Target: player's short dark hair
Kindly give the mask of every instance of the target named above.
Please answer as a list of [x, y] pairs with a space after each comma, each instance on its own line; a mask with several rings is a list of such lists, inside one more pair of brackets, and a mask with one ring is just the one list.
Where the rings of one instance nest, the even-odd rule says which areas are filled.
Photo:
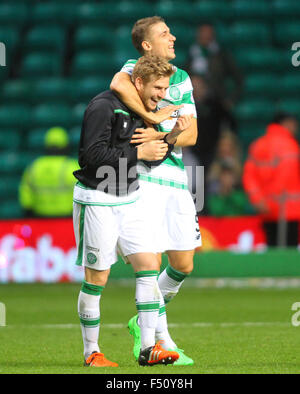
[[142, 46], [142, 42], [146, 40], [148, 36], [150, 29], [153, 25], [161, 22], [165, 22], [163, 18], [159, 16], [151, 16], [153, 17], [148, 17], [140, 19], [135, 23], [132, 29], [132, 42], [137, 51], [143, 55], [144, 51]]

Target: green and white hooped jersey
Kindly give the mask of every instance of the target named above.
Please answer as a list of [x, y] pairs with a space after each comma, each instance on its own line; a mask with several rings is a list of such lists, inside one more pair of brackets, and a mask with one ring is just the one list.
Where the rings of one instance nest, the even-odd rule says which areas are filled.
[[[179, 116], [187, 114], [192, 114], [196, 119], [197, 115], [193, 95], [193, 89], [191, 81], [188, 75], [185, 71], [173, 66], [175, 68], [175, 72], [170, 79], [170, 85], [167, 90], [165, 98], [158, 104], [158, 110], [170, 104], [177, 105], [183, 104], [184, 106], [172, 114], [170, 118], [164, 121], [158, 125], [158, 130], [162, 132], [170, 132], [176, 124], [176, 121]], [[140, 161], [137, 167], [139, 175], [139, 179], [150, 182], [182, 189], [188, 189], [188, 184], [187, 175], [182, 158], [182, 151], [181, 147], [174, 147], [174, 149], [169, 157], [157, 167], [150, 169]], [[125, 64], [121, 70], [121, 72], [125, 72], [131, 75], [137, 60], [133, 59], [129, 59]]]

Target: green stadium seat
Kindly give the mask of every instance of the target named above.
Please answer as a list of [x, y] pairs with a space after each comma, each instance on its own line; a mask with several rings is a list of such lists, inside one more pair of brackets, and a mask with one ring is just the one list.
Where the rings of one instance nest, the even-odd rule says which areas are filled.
[[252, 1], [244, 0], [233, 0], [231, 4], [232, 10], [234, 14], [235, 18], [243, 18], [248, 19], [252, 18], [266, 20], [272, 16], [272, 9], [268, 1], [260, 0], [250, 0]]
[[0, 67], [0, 83], [1, 83], [7, 79], [9, 74], [9, 66], [6, 61], [7, 66], [5, 67]]
[[238, 46], [251, 45], [255, 45], [259, 42], [260, 45], [264, 44], [265, 45], [270, 45], [271, 41], [271, 32], [267, 24], [255, 22], [248, 23], [246, 22], [235, 22], [229, 29], [230, 33], [230, 43], [233, 45]]
[[31, 130], [28, 133], [26, 141], [26, 145], [27, 149], [30, 149], [30, 151], [36, 151], [40, 153], [41, 155], [44, 151], [45, 147], [45, 142], [44, 142], [46, 131], [47, 133], [47, 127], [45, 128], [39, 128]]
[[179, 48], [177, 48], [176, 51], [176, 57], [175, 59], [171, 61], [171, 63], [180, 68], [183, 68], [187, 60], [187, 54], [186, 50], [183, 50]]
[[22, 209], [17, 199], [17, 198], [13, 200], [8, 200], [1, 203], [0, 206], [0, 218], [5, 219], [13, 219], [22, 218], [24, 214]]
[[112, 76], [117, 69], [115, 61], [109, 52], [91, 51], [82, 51], [77, 53], [74, 58], [72, 66], [72, 76], [99, 76], [108, 75]]
[[18, 193], [20, 181], [20, 176], [6, 176], [0, 178], [0, 200], [2, 200], [9, 199], [9, 200], [18, 198]]
[[265, 99], [251, 99], [240, 102], [235, 109], [235, 114], [238, 121], [246, 122], [249, 121], [266, 121], [266, 122], [270, 121], [274, 113], [275, 109], [272, 101]]
[[65, 29], [59, 26], [46, 26], [40, 25], [34, 27], [30, 30], [25, 38], [24, 45], [24, 50], [32, 52], [40, 50], [45, 51], [49, 50], [55, 52], [63, 52], [65, 47], [66, 35]]
[[110, 78], [104, 78], [100, 76], [98, 77], [89, 77], [81, 79], [78, 80], [76, 84], [77, 92], [76, 96], [78, 101], [83, 102], [88, 102], [95, 96], [103, 91], [108, 90], [111, 80]]
[[0, 26], [8, 25], [17, 26], [20, 28], [27, 22], [29, 14], [29, 10], [27, 4], [20, 2], [21, 3], [11, 2], [8, 2], [0, 4]]
[[183, 6], [182, 2], [178, 0], [173, 1], [167, 0], [157, 2], [154, 6], [154, 12], [150, 13], [150, 14], [162, 16], [166, 21], [168, 25], [172, 23], [177, 21], [181, 23], [184, 21], [191, 23], [193, 22], [194, 15], [194, 11], [193, 4], [189, 3], [187, 6]]
[[299, 99], [282, 99], [278, 104], [276, 108], [278, 111], [282, 111], [291, 113], [297, 116], [299, 119], [300, 121], [300, 103]]
[[21, 128], [26, 128], [30, 124], [31, 118], [30, 108], [25, 104], [14, 105], [0, 105], [0, 129], [7, 128], [12, 128], [16, 127]]
[[0, 26], [0, 42], [4, 43], [6, 48], [6, 53], [9, 54], [13, 53], [13, 52], [16, 48], [19, 42], [20, 38], [19, 34], [19, 30], [11, 26]]
[[77, 89], [76, 85], [73, 80], [65, 78], [57, 77], [50, 77], [48, 78], [43, 78], [34, 82], [32, 90], [31, 99], [34, 103], [45, 102], [57, 102], [72, 102], [76, 100]]
[[78, 154], [79, 144], [81, 132], [81, 126], [76, 126], [71, 129], [69, 133], [69, 139], [72, 152], [73, 153], [76, 155]]
[[240, 142], [242, 146], [242, 149], [246, 157], [246, 152], [248, 151], [250, 144], [260, 137], [264, 134], [265, 127], [256, 127], [254, 123], [254, 127], [244, 128], [240, 129], [238, 134]]
[[241, 48], [235, 52], [235, 58], [237, 62], [246, 72], [275, 71], [281, 70], [286, 68], [286, 59], [281, 51], [275, 49], [270, 47], [265, 48], [251, 47], [246, 48]]
[[60, 103], [61, 104], [54, 104], [42, 104], [37, 106], [33, 108], [32, 113], [32, 123], [33, 127], [40, 128], [48, 128], [56, 126], [59, 126], [68, 128], [72, 125], [72, 121], [73, 117], [71, 108], [69, 105]]
[[88, 25], [94, 24], [99, 26], [99, 23], [104, 22], [108, 23], [114, 21], [118, 21], [118, 15], [114, 11], [114, 3], [108, 2], [98, 4], [100, 3], [84, 3], [79, 5], [76, 10], [77, 15], [76, 16], [76, 21], [79, 25], [83, 24]]
[[131, 27], [127, 25], [122, 25], [115, 31], [113, 48], [114, 46], [114, 58], [116, 65], [115, 70], [119, 71], [120, 69], [128, 59], [136, 59], [141, 56], [137, 50], [133, 47], [131, 36]]
[[131, 1], [125, 0], [118, 2], [112, 3], [111, 7], [114, 13], [118, 16], [118, 20], [122, 23], [129, 23], [133, 24], [136, 20], [147, 17], [153, 15], [153, 3], [149, 1], [150, 2], [144, 1]]
[[300, 26], [299, 22], [285, 22], [287, 23], [282, 23], [274, 25], [274, 33], [275, 39], [277, 44], [284, 46], [288, 46], [290, 50], [290, 48], [293, 42], [295, 42], [300, 41]]
[[178, 48], [188, 50], [187, 44], [188, 42], [190, 46], [194, 41], [195, 39], [195, 29], [191, 26], [183, 24], [176, 23], [173, 25], [169, 25], [171, 33], [176, 37], [175, 46], [176, 54]]
[[292, 19], [297, 19], [300, 15], [300, 2], [297, 0], [274, 0], [273, 5], [272, 3], [273, 9], [273, 15], [278, 18], [279, 23], [281, 21], [283, 17], [288, 17], [290, 21]]
[[251, 74], [245, 77], [245, 85], [243, 90], [245, 95], [254, 97], [258, 98], [263, 97], [280, 97], [282, 93], [280, 84], [278, 82], [278, 78], [277, 74], [273, 73], [262, 73], [258, 74]]
[[280, 78], [279, 84], [282, 95], [286, 97], [287, 98], [292, 96], [297, 97], [299, 97], [300, 87], [300, 79], [298, 73], [296, 72], [297, 73], [292, 73], [284, 75]]
[[76, 105], [72, 108], [73, 122], [74, 127], [77, 126], [77, 127], [81, 126], [83, 119], [84, 113], [86, 109], [88, 102], [84, 103], [83, 102]]
[[0, 131], [0, 150], [9, 152], [18, 150], [21, 144], [22, 136], [22, 134], [19, 129], [2, 128]]
[[2, 103], [23, 103], [28, 101], [30, 96], [32, 92], [32, 87], [30, 82], [26, 80], [21, 79], [17, 79], [15, 80], [8, 80], [5, 82], [1, 91], [1, 95], [0, 95]]
[[214, 26], [215, 27], [216, 35], [217, 38], [219, 43], [230, 47], [231, 43], [231, 38], [230, 29], [228, 24], [220, 23], [216, 22]]
[[208, 20], [214, 22], [218, 21], [221, 19], [223, 20], [227, 18], [233, 18], [234, 16], [232, 12], [231, 7], [222, 0], [200, 0], [195, 3], [193, 7], [193, 18], [195, 18], [198, 24], [204, 21]]
[[31, 17], [34, 23], [58, 23], [62, 25], [71, 24], [75, 20], [76, 14], [76, 6], [75, 1], [66, 1], [64, 0], [60, 2], [56, 1], [39, 2], [41, 3], [34, 4]]
[[15, 152], [1, 152], [0, 155], [0, 160], [1, 164], [0, 169], [0, 173], [2, 174], [0, 178], [4, 175], [20, 174], [24, 169], [23, 164], [20, 159], [23, 156]]
[[41, 53], [43, 52], [34, 52], [24, 56], [23, 61], [21, 68], [20, 73], [22, 77], [26, 77], [34, 79], [44, 77], [57, 76], [62, 73], [62, 58], [57, 54], [49, 52]]
[[79, 27], [75, 33], [74, 38], [74, 46], [76, 50], [80, 50], [91, 49], [100, 50], [104, 48], [108, 49], [111, 48], [111, 44], [113, 35], [113, 30], [109, 27], [104, 26], [106, 25], [98, 26], [92, 26], [86, 25], [88, 26], [83, 26]]

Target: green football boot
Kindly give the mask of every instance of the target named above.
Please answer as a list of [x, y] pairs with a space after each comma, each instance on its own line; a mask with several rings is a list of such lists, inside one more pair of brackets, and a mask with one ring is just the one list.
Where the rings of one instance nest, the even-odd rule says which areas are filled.
[[133, 353], [136, 360], [138, 360], [140, 354], [141, 344], [141, 335], [140, 328], [137, 323], [138, 315], [136, 315], [130, 319], [128, 323], [129, 333], [133, 336], [134, 340], [134, 342]]
[[171, 365], [186, 366], [190, 366], [194, 364], [194, 361], [189, 357], [184, 354], [184, 350], [177, 348], [175, 349], [171, 349], [173, 350], [179, 354], [179, 358]]

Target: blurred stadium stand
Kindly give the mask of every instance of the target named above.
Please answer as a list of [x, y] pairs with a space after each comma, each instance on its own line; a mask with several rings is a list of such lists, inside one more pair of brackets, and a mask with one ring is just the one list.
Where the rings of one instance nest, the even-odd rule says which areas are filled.
[[299, 90], [300, 86], [299, 70], [291, 65], [291, 44], [300, 40], [300, 2], [296, 0], [179, 0], [112, 1], [56, 0], [2, 0], [0, 6], [0, 41], [6, 44], [7, 67], [0, 67], [0, 192], [0, 217], [22, 217], [17, 198], [18, 183], [23, 169], [42, 150], [42, 139], [46, 128], [57, 125], [68, 128], [72, 145], [72, 154], [76, 155], [83, 111], [90, 98], [109, 87], [110, 80], [128, 58], [135, 58], [139, 55], [132, 46], [130, 33], [133, 23], [139, 18], [156, 14], [164, 17], [172, 32], [177, 36], [176, 47], [177, 58], [174, 63], [181, 67], [185, 62], [188, 48], [194, 39], [195, 28], [204, 21], [211, 21], [215, 25], [219, 39], [234, 55], [245, 76], [245, 85], [243, 98], [236, 108], [235, 114], [238, 121], [238, 132], [244, 151], [255, 138], [263, 133], [267, 124], [275, 110], [284, 109], [300, 114]]

